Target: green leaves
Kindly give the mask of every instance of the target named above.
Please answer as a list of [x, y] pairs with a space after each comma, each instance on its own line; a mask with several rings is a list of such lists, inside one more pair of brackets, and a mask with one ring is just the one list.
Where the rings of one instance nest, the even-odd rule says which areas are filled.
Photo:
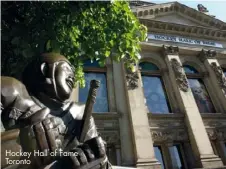
[[[141, 25], [130, 9], [127, 1], [99, 1], [95, 2], [91, 1], [65, 1], [53, 2], [49, 1], [45, 2], [19, 2], [4, 2], [2, 5], [2, 34], [4, 37], [2, 42], [5, 47], [3, 48], [2, 55], [4, 62], [1, 64], [9, 66], [8, 59], [12, 64], [12, 60], [16, 60], [19, 65], [24, 65], [28, 62], [27, 58], [33, 58], [44, 52], [58, 52], [66, 56], [76, 68], [76, 78], [82, 87], [84, 84], [84, 76], [82, 63], [86, 59], [96, 59], [102, 67], [104, 66], [107, 58], [111, 59], [118, 62], [123, 60], [126, 64], [127, 68], [133, 69], [134, 63], [138, 61], [138, 53], [140, 49], [139, 42], [145, 40], [147, 31], [146, 27]], [[9, 68], [2, 71], [8, 70], [2, 74], [12, 75]], [[17, 57], [21, 57], [18, 62]], [[22, 40], [27, 43], [21, 43]], [[6, 57], [12, 57], [9, 59]]]

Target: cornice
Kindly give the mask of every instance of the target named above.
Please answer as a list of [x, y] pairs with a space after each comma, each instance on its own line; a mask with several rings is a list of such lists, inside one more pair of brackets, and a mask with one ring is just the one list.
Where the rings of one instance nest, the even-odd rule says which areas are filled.
[[[216, 59], [225, 59], [226, 57], [226, 52], [225, 48], [219, 48], [204, 46], [206, 47], [200, 46], [193, 47], [187, 46], [181, 46], [184, 44], [176, 43], [172, 45], [174, 45], [179, 47], [179, 55], [188, 55], [197, 57], [199, 55], [203, 48], [205, 48], [209, 50], [213, 50], [214, 49], [217, 53]], [[150, 42], [143, 42], [139, 43], [141, 44], [142, 51], [148, 52], [153, 51], [158, 53], [162, 53], [162, 47], [163, 43], [165, 44], [165, 42], [159, 43], [148, 41]], [[166, 45], [171, 45], [170, 43]]]
[[194, 9], [186, 6], [177, 2], [170, 2], [172, 3], [167, 3], [149, 6], [139, 7], [133, 9], [134, 14], [140, 19], [142, 18], [153, 17], [174, 12], [179, 13], [185, 16], [191, 20], [202, 25], [210, 27], [214, 27], [217, 29], [226, 30], [226, 23], [220, 20], [205, 14]]
[[145, 25], [148, 29], [149, 32], [167, 33], [180, 35], [192, 37], [198, 37], [210, 39], [215, 40], [226, 40], [226, 31], [207, 27], [195, 26], [184, 25], [173, 23], [158, 21], [146, 19], [140, 19], [140, 22]]

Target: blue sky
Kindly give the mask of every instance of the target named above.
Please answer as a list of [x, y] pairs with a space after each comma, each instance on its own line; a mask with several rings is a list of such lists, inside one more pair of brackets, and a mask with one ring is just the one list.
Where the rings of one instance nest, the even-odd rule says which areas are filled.
[[[217, 19], [219, 19], [225, 22], [226, 22], [226, 1], [220, 0], [222, 1], [216, 1], [212, 0], [212, 1], [199, 0], [195, 1], [193, 0], [177, 0], [177, 3], [178, 2], [195, 9], [197, 9], [197, 5], [200, 4], [201, 4], [206, 7], [211, 15], [215, 15]], [[159, 4], [159, 3], [163, 3], [176, 1], [176, 0], [153, 0], [145, 0], [148, 1]]]

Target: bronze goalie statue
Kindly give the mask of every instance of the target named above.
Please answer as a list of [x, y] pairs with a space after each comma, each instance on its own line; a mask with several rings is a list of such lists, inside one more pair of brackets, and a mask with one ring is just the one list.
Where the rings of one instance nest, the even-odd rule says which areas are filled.
[[73, 89], [75, 80], [74, 69], [68, 60], [63, 55], [52, 53], [43, 54], [36, 60], [29, 64], [24, 70], [21, 82], [11, 77], [1, 77], [1, 117], [2, 123], [6, 131], [1, 134], [2, 147], [1, 158], [2, 163], [1, 168], [10, 169], [31, 169], [35, 168], [40, 169], [48, 168], [55, 169], [103, 169], [111, 168], [106, 155], [104, 142], [97, 132], [93, 117], [91, 116], [93, 104], [94, 104], [97, 90], [99, 86], [99, 82], [95, 80], [91, 81], [90, 89], [86, 104], [82, 104], [73, 102], [69, 99]]

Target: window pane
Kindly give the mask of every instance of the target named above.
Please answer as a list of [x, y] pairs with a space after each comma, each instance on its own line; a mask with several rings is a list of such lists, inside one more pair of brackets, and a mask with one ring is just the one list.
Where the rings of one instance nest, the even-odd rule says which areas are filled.
[[171, 112], [170, 111], [169, 105], [167, 99], [163, 86], [162, 82], [160, 77], [152, 76], [142, 76], [143, 85], [144, 93], [146, 99], [146, 103], [148, 107], [150, 113], [159, 113], [163, 114]]
[[139, 64], [140, 68], [143, 70], [159, 70], [159, 69], [155, 64], [148, 62], [143, 62]]
[[79, 102], [85, 103], [88, 95], [88, 93], [90, 86], [90, 81], [94, 79], [97, 80], [99, 80], [101, 83], [97, 93], [96, 102], [94, 105], [93, 110], [95, 112], [108, 112], [108, 103], [107, 92], [106, 77], [105, 73], [85, 73], [85, 79], [86, 81], [85, 88], [80, 88], [79, 91]]
[[191, 73], [195, 74], [199, 72], [194, 68], [193, 67], [188, 65], [185, 65], [183, 66], [185, 73]]
[[171, 159], [172, 161], [173, 169], [182, 169], [184, 168], [182, 162], [182, 158], [180, 152], [179, 146], [177, 145], [175, 146], [169, 147]]
[[162, 154], [161, 148], [158, 146], [154, 146], [155, 158], [156, 156], [157, 160], [161, 163], [161, 168], [164, 169], [165, 168], [164, 165]]
[[226, 78], [226, 68], [222, 68], [223, 71]]
[[207, 91], [201, 79], [188, 79], [189, 83], [190, 86], [195, 99], [197, 105], [199, 109], [200, 113], [211, 113], [215, 112], [215, 110], [211, 100]]

